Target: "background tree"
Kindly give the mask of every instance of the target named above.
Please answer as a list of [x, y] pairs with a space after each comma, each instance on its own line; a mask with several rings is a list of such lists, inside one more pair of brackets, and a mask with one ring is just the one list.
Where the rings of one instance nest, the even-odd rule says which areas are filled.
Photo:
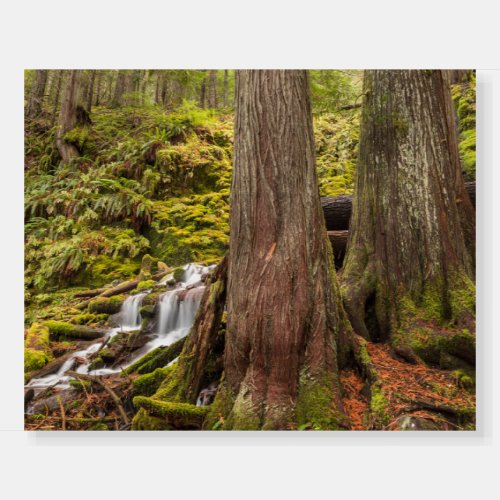
[[47, 84], [48, 70], [36, 70], [35, 73], [27, 106], [26, 117], [33, 118], [40, 115], [42, 111], [42, 106], [45, 94], [46, 84]]
[[475, 213], [465, 188], [460, 165], [450, 91], [446, 76], [440, 71], [384, 71], [365, 71], [364, 95], [359, 157], [357, 167], [350, 238], [342, 276], [345, 303], [354, 331], [366, 338], [375, 341], [391, 341], [401, 354], [413, 358], [407, 346], [416, 344], [411, 336], [412, 327], [422, 318], [433, 322], [436, 332], [444, 323], [467, 327], [474, 331], [474, 241]]
[[77, 123], [77, 110], [80, 79], [80, 72], [77, 70], [72, 70], [68, 76], [63, 96], [63, 99], [58, 121], [58, 125], [56, 133], [56, 144], [63, 162], [67, 162], [79, 155], [77, 147], [73, 144], [68, 142], [64, 137], [66, 133], [74, 128]]
[[208, 74], [208, 108], [217, 108], [217, 70], [210, 70]]

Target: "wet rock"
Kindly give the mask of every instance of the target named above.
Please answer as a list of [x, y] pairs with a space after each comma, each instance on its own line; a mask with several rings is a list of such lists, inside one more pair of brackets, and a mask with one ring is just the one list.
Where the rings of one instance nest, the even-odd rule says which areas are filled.
[[428, 419], [411, 415], [401, 415], [398, 419], [397, 423], [399, 430], [445, 430], [442, 426], [430, 419]]
[[52, 390], [50, 395], [46, 396], [47, 391], [44, 391], [34, 400], [31, 411], [34, 414], [47, 414], [51, 411], [59, 407], [59, 397], [62, 404], [65, 405], [70, 402], [74, 401], [77, 398], [78, 390], [71, 388], [59, 391]]
[[218, 386], [217, 382], [212, 382], [209, 386], [201, 390], [198, 397], [197, 406], [207, 406], [211, 404], [214, 400], [217, 392]]

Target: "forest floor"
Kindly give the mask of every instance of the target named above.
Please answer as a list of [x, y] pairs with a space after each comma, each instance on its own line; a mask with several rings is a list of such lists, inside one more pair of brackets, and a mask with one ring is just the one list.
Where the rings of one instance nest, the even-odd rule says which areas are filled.
[[[391, 357], [389, 345], [368, 343], [367, 348], [380, 382], [384, 402], [381, 416], [380, 404], [375, 408], [369, 392], [369, 387], [354, 368], [341, 371], [341, 382], [344, 389], [343, 405], [349, 420], [351, 430], [473, 430], [471, 415], [475, 410], [475, 397], [473, 387], [465, 386], [455, 372], [432, 368], [422, 364], [414, 365]], [[76, 384], [68, 390], [47, 389], [44, 396], [49, 405], [35, 415], [26, 415], [25, 430], [128, 430], [134, 414], [132, 402], [134, 374], [127, 376], [113, 375], [99, 379], [118, 397], [119, 402], [99, 383], [84, 381]]]
[[[475, 401], [474, 388], [471, 379], [461, 377], [461, 373], [429, 367], [422, 363], [417, 365], [396, 359], [391, 354], [390, 346], [383, 344], [367, 343], [368, 352], [378, 376], [383, 397], [381, 406], [374, 408], [367, 385], [355, 369], [342, 370], [341, 375], [341, 382], [345, 391], [343, 400], [344, 408], [350, 420], [351, 430], [364, 430], [377, 428], [383, 430], [474, 430], [470, 415], [475, 413]], [[373, 418], [376, 412], [378, 418]]]

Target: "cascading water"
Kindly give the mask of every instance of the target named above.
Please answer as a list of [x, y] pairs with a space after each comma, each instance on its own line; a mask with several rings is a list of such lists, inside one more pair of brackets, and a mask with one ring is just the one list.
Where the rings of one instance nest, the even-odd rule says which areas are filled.
[[143, 300], [147, 293], [141, 293], [136, 295], [128, 297], [124, 302], [120, 311], [120, 326], [112, 329], [108, 331], [102, 342], [97, 342], [92, 344], [86, 349], [74, 352], [72, 356], [61, 366], [57, 372], [38, 378], [33, 378], [26, 386], [37, 388], [42, 388], [54, 386], [67, 387], [68, 385], [69, 377], [65, 375], [67, 371], [72, 369], [77, 360], [85, 359], [85, 362], [79, 365], [76, 371], [79, 373], [103, 374], [114, 373], [118, 371], [109, 369], [89, 371], [90, 357], [96, 352], [111, 338], [120, 332], [124, 332], [136, 330], [141, 326], [141, 317], [139, 311]]
[[187, 290], [183, 287], [167, 292], [161, 297], [159, 307], [159, 318], [157, 332], [157, 337], [154, 342], [155, 346], [164, 345], [169, 345], [187, 334], [193, 322], [203, 294], [204, 286], [201, 286]]
[[139, 310], [142, 304], [143, 299], [148, 294], [144, 293], [140, 293], [129, 297], [124, 301], [120, 314], [121, 314], [121, 327], [124, 329], [136, 329], [140, 327], [142, 319], [140, 315]]
[[[74, 369], [74, 364], [80, 363], [76, 369], [77, 373], [89, 373], [95, 375], [107, 375], [119, 372], [156, 347], [164, 345], [169, 345], [188, 334], [190, 328], [193, 322], [205, 288], [201, 283], [203, 275], [211, 271], [216, 266], [204, 266], [197, 264], [189, 264], [184, 267], [183, 282], [179, 283], [176, 289], [165, 292], [160, 299], [157, 331], [154, 337], [141, 348], [134, 352], [134, 356], [121, 366], [110, 368], [105, 368], [89, 371], [91, 356], [113, 337], [121, 332], [126, 332], [139, 329], [142, 320], [139, 312], [144, 298], [148, 293], [140, 293], [129, 297], [124, 301], [120, 313], [120, 326], [109, 330], [103, 340], [92, 344], [86, 349], [76, 352], [61, 366], [57, 372], [30, 381], [27, 386], [38, 389], [57, 386], [61, 388], [68, 387], [70, 377], [65, 375], [68, 370]], [[163, 280], [160, 284], [167, 284], [167, 280]], [[82, 358], [85, 362], [81, 363]]]

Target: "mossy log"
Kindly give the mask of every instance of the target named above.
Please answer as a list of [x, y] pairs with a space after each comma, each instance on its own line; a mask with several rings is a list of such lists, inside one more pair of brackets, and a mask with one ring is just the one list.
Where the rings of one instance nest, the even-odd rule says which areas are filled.
[[128, 367], [122, 371], [123, 374], [132, 374], [130, 373], [145, 374], [150, 373], [157, 369], [165, 366], [179, 356], [183, 348], [187, 338], [185, 337], [168, 346], [161, 346], [154, 349]]
[[[321, 202], [325, 219], [326, 225], [328, 231], [337, 231], [348, 230], [352, 208], [352, 196], [344, 195], [336, 197], [322, 197]], [[476, 189], [476, 182], [465, 182], [465, 187], [467, 192], [474, 207], [475, 207]]]
[[100, 338], [107, 334], [105, 330], [94, 329], [84, 326], [72, 324], [60, 321], [49, 320], [45, 322], [45, 326], [49, 329], [51, 340], [70, 339], [80, 339], [91, 340]]
[[138, 408], [143, 408], [152, 416], [163, 418], [167, 423], [172, 425], [177, 428], [188, 429], [201, 429], [204, 420], [209, 411], [210, 407], [199, 407], [192, 404], [161, 401], [155, 399], [142, 396], [136, 396], [133, 400], [134, 405]]
[[88, 305], [88, 310], [92, 313], [96, 313], [115, 314], [119, 312], [124, 301], [124, 299], [116, 296], [110, 297], [99, 296], [90, 301]]
[[340, 231], [327, 231], [328, 237], [332, 245], [334, 257], [334, 261], [336, 269], [340, 269], [342, 266], [346, 250], [349, 232], [348, 230], [344, 230]]
[[[120, 284], [115, 287], [107, 289], [103, 292], [96, 297], [112, 297], [112, 296], [128, 292], [136, 288], [142, 280], [140, 279], [135, 279]], [[89, 299], [74, 306], [78, 309], [85, 309], [90, 303], [94, 299]], [[164, 271], [156, 274], [150, 278], [154, 281], [158, 281], [169, 273]]]
[[107, 290], [106, 288], [98, 288], [100, 289], [86, 290], [82, 291], [74, 294], [74, 297], [81, 298], [90, 298], [95, 297], [101, 294]]

